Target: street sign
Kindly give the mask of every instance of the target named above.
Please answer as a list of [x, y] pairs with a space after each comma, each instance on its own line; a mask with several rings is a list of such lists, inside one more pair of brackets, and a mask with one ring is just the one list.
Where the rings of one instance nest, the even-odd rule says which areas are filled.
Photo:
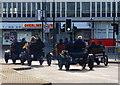
[[44, 26], [44, 32], [47, 33], [50, 31], [49, 26], [50, 25], [46, 24]]

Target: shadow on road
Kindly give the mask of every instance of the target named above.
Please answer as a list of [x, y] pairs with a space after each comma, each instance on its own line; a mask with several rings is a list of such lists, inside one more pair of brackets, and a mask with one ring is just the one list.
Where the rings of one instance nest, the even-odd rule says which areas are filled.
[[95, 70], [83, 69], [71, 69], [67, 70], [64, 69], [60, 71], [73, 72], [71, 73], [78, 72], [85, 73], [86, 72], [93, 71]]

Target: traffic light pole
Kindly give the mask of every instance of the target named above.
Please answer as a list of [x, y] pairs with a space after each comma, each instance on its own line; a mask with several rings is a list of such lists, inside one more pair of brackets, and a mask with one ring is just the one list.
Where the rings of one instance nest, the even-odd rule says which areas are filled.
[[[113, 24], [115, 24], [115, 2], [114, 0], [113, 9]], [[114, 31], [115, 27], [114, 25], [113, 27], [113, 47], [115, 45], [115, 41], [114, 43], [115, 37], [115, 29]]]
[[55, 1], [53, 0], [53, 9], [52, 7], [53, 11], [53, 50], [54, 50], [53, 54], [55, 55], [55, 49], [56, 39], [56, 35], [55, 22]]

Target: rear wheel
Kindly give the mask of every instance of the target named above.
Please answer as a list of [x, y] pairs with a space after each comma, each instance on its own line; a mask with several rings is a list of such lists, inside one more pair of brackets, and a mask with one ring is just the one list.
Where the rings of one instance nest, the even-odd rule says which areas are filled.
[[92, 56], [89, 56], [88, 67], [89, 65], [90, 70], [92, 70], [94, 66], [94, 56], [90, 55]]
[[8, 63], [9, 57], [9, 55], [5, 54], [5, 62]]
[[105, 55], [103, 59], [104, 59], [104, 65], [107, 66], [108, 64], [108, 56]]

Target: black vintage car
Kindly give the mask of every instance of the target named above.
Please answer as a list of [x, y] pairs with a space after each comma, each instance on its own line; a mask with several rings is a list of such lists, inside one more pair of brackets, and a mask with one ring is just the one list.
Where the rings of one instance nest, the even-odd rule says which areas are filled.
[[6, 63], [8, 63], [8, 60], [11, 59], [12, 59], [13, 64], [17, 63], [16, 62], [16, 60], [20, 60], [21, 61], [21, 65], [22, 63], [23, 65], [26, 60], [25, 53], [23, 52], [15, 53], [10, 51], [12, 50], [8, 49], [4, 51], [6, 52], [5, 53], [4, 58]]
[[60, 54], [58, 58], [58, 64], [60, 71], [62, 68], [64, 64], [67, 71], [68, 69], [69, 71], [70, 65], [74, 64], [78, 64], [82, 66], [83, 69], [85, 69], [87, 63], [89, 65], [87, 66], [91, 69], [89, 70], [92, 70], [94, 66], [94, 56], [92, 55], [90, 55], [85, 52], [69, 52], [65, 50], [63, 50]]

